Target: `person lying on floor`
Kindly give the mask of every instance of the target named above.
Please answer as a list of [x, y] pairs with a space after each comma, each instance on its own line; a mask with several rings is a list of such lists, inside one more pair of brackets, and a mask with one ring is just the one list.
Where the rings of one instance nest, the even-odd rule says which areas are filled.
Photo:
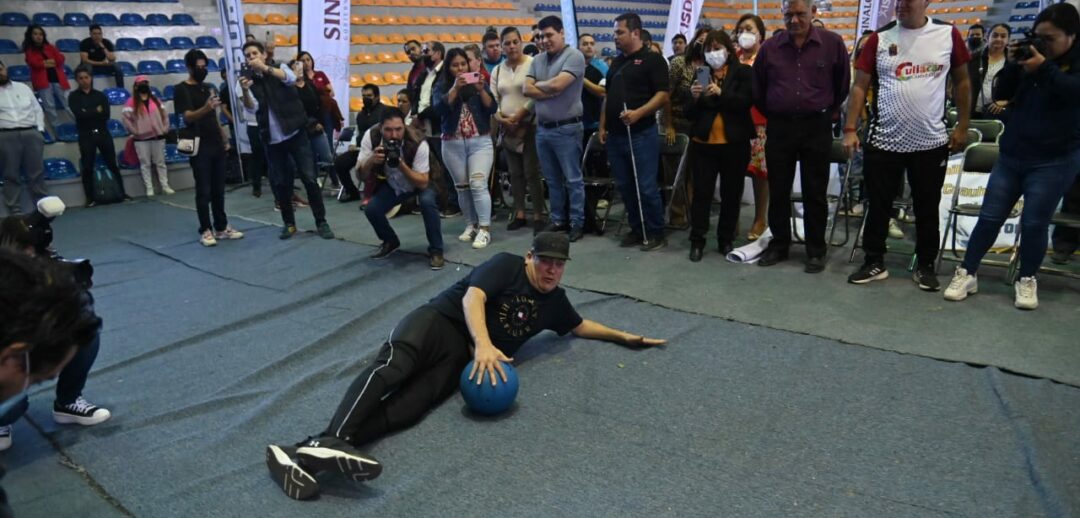
[[266, 450], [268, 468], [273, 479], [291, 499], [308, 499], [320, 491], [314, 474], [321, 471], [337, 472], [355, 481], [368, 481], [380, 475], [383, 465], [355, 448], [419, 422], [423, 415], [453, 394], [462, 372], [471, 359], [475, 363], [468, 379], [495, 384], [507, 381], [502, 362], [512, 362], [514, 355], [527, 340], [546, 329], [583, 338], [607, 341], [637, 348], [661, 345], [667, 342], [614, 329], [580, 317], [559, 285], [569, 258], [569, 237], [564, 233], [539, 233], [525, 257], [502, 252], [477, 267], [463, 279], [405, 317], [390, 333], [373, 363], [352, 382], [325, 431], [291, 447], [272, 444]]

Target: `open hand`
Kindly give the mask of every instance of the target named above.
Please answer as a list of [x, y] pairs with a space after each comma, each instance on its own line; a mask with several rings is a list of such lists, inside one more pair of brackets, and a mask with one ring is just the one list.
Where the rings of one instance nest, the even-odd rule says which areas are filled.
[[652, 347], [666, 344], [667, 340], [663, 339], [651, 338], [640, 335], [629, 335], [625, 340], [625, 345], [632, 347]]
[[491, 383], [494, 387], [497, 383], [496, 376], [496, 371], [504, 384], [508, 380], [503, 366], [503, 362], [509, 363], [514, 360], [506, 356], [497, 348], [492, 345], [486, 346], [478, 346], [475, 352], [473, 366], [468, 379], [471, 381], [475, 381], [477, 385], [482, 384], [486, 372]]
[[700, 84], [696, 83], [691, 86], [690, 91], [692, 96], [695, 100], [699, 98], [704, 90]]

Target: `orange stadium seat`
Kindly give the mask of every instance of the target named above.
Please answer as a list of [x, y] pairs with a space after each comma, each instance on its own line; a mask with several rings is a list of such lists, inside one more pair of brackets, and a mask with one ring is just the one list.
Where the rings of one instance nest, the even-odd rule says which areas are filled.
[[421, 0], [421, 7], [426, 8], [433, 8], [437, 7], [435, 0]]
[[393, 53], [387, 52], [381, 52], [377, 55], [379, 62], [384, 63], [397, 63], [398, 61], [396, 57]]
[[449, 16], [445, 17], [445, 24], [448, 25], [454, 25], [452, 26], [462, 25], [461, 21], [458, 17], [454, 16]]
[[371, 42], [370, 37], [366, 34], [359, 33], [351, 35], [351, 44], [357, 45], [361, 45], [370, 44]]
[[402, 75], [401, 73], [395, 72], [386, 72], [383, 77], [386, 84], [389, 85], [402, 85], [407, 83], [406, 79]]
[[349, 56], [349, 65], [359, 65], [363, 64], [362, 57], [362, 53], [354, 53]]
[[387, 41], [392, 44], [403, 44], [407, 41], [404, 35], [399, 33], [392, 33], [387, 35]]
[[433, 33], [424, 33], [420, 41], [424, 43], [432, 41], [438, 41], [439, 39], [437, 35]]
[[372, 25], [383, 25], [385, 24], [384, 20], [380, 17], [376, 15], [368, 15], [364, 17], [365, 23]]
[[295, 35], [290, 36], [290, 46], [298, 46], [299, 44], [299, 35], [297, 34], [293, 34]]
[[507, 26], [514, 25], [515, 19], [510, 17], [502, 17], [504, 18], [500, 18], [498, 23], [493, 25], [500, 25]]
[[383, 79], [381, 75], [376, 73], [369, 73], [364, 75], [364, 79], [365, 83], [369, 83], [374, 84], [378, 86], [387, 86]]
[[423, 0], [405, 0], [405, 2], [406, 6], [415, 8], [418, 7], [422, 7], [423, 2], [421, 1]]
[[466, 0], [464, 3], [464, 7], [468, 9], [478, 9], [482, 8], [478, 3], [472, 0]]
[[418, 41], [423, 41], [423, 37], [421, 34], [415, 33], [409, 33], [405, 35], [405, 37], [407, 41], [414, 40], [420, 42]]
[[285, 15], [278, 13], [271, 13], [266, 16], [266, 23], [272, 25], [287, 25], [288, 21]]
[[350, 74], [349, 79], [349, 86], [353, 88], [360, 88], [364, 84], [362, 76], [359, 74]]
[[403, 15], [398, 17], [398, 23], [402, 25], [415, 25], [415, 19], [411, 16], [407, 15]]
[[465, 33], [456, 33], [453, 40], [448, 41], [444, 40], [444, 43], [454, 42], [455, 43], [470, 43], [472, 40], [471, 36]]
[[377, 33], [370, 36], [372, 44], [388, 44], [389, 42], [386, 34], [381, 34]]
[[396, 107], [396, 105], [392, 104], [391, 99], [387, 96], [380, 96], [380, 102], [385, 105], [393, 107]]
[[291, 39], [288, 36], [280, 34], [276, 34], [273, 36], [274, 42], [275, 47], [286, 47], [290, 46]]
[[298, 14], [294, 13], [287, 15], [287, 24], [293, 25], [297, 25], [300, 23], [299, 16]]
[[378, 60], [374, 54], [367, 52], [359, 53], [360, 57], [360, 64], [377, 64]]
[[432, 25], [430, 18], [426, 16], [416, 16], [415, 21], [415, 25], [423, 26]]
[[350, 24], [355, 26], [362, 25], [364, 24], [363, 17], [360, 15], [354, 14], [350, 16]]
[[403, 51], [398, 51], [395, 55], [398, 62], [403, 63], [410, 63], [411, 61], [407, 53]]
[[430, 25], [446, 25], [446, 23], [443, 17], [439, 16], [432, 16], [430, 19]]
[[245, 14], [244, 19], [245, 23], [249, 25], [262, 25], [266, 24], [266, 20], [261, 14], [253, 13]]
[[443, 42], [451, 42], [455, 39], [453, 34], [449, 33], [440, 33], [438, 39], [438, 41]]
[[397, 17], [392, 15], [389, 15], [382, 18], [383, 24], [388, 25], [399, 25], [400, 23]]
[[445, 8], [453, 8], [453, 7], [452, 3], [448, 0], [435, 0], [435, 5], [436, 7]]
[[351, 97], [349, 103], [350, 111], [354, 112], [358, 112], [362, 110], [363, 106], [362, 97]]

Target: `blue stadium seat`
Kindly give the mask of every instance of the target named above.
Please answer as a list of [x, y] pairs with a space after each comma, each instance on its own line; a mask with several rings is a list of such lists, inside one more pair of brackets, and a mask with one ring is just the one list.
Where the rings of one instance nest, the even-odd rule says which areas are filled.
[[163, 38], [159, 37], [147, 37], [143, 43], [145, 50], [152, 50], [156, 51], [169, 50], [170, 48], [167, 40]]
[[180, 59], [172, 59], [167, 61], [166, 66], [167, 73], [182, 73], [187, 74], [187, 69], [184, 60]]
[[7, 26], [28, 27], [31, 23], [30, 19], [23, 12], [6, 12], [0, 15], [0, 25]]
[[64, 63], [63, 68], [66, 77], [73, 80], [75, 76], [74, 70], [68, 65]]
[[58, 50], [65, 53], [78, 53], [80, 50], [80, 40], [69, 38], [65, 38], [54, 41], [54, 43]]
[[185, 13], [177, 13], [172, 15], [172, 25], [187, 26], [191, 26], [198, 25], [194, 18], [189, 15]]
[[120, 15], [119, 21], [122, 25], [127, 26], [144, 26], [148, 25], [146, 21], [143, 16], [137, 13], [124, 13]]
[[1022, 22], [1023, 20], [1023, 15], [1012, 15], [1008, 18], [1010, 23]]
[[207, 71], [211, 73], [220, 72], [220, 67], [219, 67], [217, 62], [212, 59], [207, 62]]
[[165, 67], [160, 62], [152, 60], [145, 60], [143, 61], [139, 61], [137, 65], [137, 70], [139, 74], [154, 75], [166, 74]]
[[167, 26], [172, 24], [167, 15], [159, 13], [154, 13], [146, 15], [146, 21], [148, 25], [153, 26]]
[[1023, 16], [1023, 21], [1026, 22], [1033, 22], [1036, 20], [1037, 16], [1036, 14], [1028, 14]]
[[63, 16], [64, 25], [69, 26], [87, 27], [91, 25], [91, 20], [89, 16], [83, 13], [77, 12], [69, 12]]
[[13, 65], [8, 67], [8, 71], [9, 79], [13, 81], [28, 82], [30, 79], [30, 71], [27, 65]]
[[45, 27], [55, 27], [64, 25], [61, 19], [56, 13], [35, 13], [33, 16], [32, 22]]
[[168, 113], [169, 123], [169, 127], [174, 130], [179, 129], [184, 127], [183, 119], [176, 113]]
[[173, 100], [174, 96], [175, 89], [174, 85], [170, 84], [165, 86], [159, 97], [162, 101], [169, 101]]
[[137, 75], [137, 70], [135, 66], [131, 63], [126, 61], [118, 61], [116, 64], [119, 68], [124, 76], [129, 76], [129, 77]]
[[76, 178], [80, 176], [78, 171], [72, 162], [66, 159], [56, 158], [44, 159], [44, 175], [47, 180], [58, 180]]
[[9, 39], [0, 39], [0, 54], [22, 54], [22, 52], [19, 48], [18, 44], [14, 41]]
[[118, 51], [139, 51], [143, 50], [142, 43], [138, 39], [125, 37], [123, 38], [118, 38], [115, 43], [115, 49]]
[[111, 26], [119, 26], [120, 24], [119, 20], [114, 14], [108, 13], [98, 13], [93, 15], [92, 19], [92, 23], [100, 25], [104, 27]]
[[188, 162], [188, 158], [178, 152], [175, 144], [166, 144], [165, 157], [166, 164], [183, 163]]
[[124, 104], [130, 97], [130, 93], [126, 90], [122, 88], [106, 88], [104, 92], [109, 101], [110, 105], [118, 106]]
[[55, 137], [58, 141], [65, 142], [78, 142], [78, 134], [77, 129], [74, 123], [61, 123], [55, 127], [56, 134]]
[[42, 134], [44, 141], [45, 144], [52, 144], [56, 142], [56, 141], [52, 135], [47, 131], [42, 131]]
[[162, 94], [161, 92], [157, 87], [151, 86], [150, 89], [152, 95], [156, 98], [160, 100], [164, 100], [162, 98]]
[[196, 46], [201, 49], [213, 49], [221, 47], [220, 43], [212, 36], [200, 36], [196, 38], [195, 43]]
[[127, 130], [119, 120], [111, 119], [107, 121], [107, 127], [109, 132], [111, 136], [116, 137], [126, 137], [130, 135]]
[[186, 50], [190, 49], [195, 48], [195, 43], [189, 37], [183, 36], [178, 36], [170, 38], [170, 48], [176, 50]]
[[228, 126], [230, 123], [224, 112], [223, 112], [219, 114], [219, 124], [223, 126]]

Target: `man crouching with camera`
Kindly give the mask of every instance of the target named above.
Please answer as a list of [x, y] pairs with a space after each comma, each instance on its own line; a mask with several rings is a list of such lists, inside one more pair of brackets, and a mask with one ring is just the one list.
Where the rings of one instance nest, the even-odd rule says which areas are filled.
[[[29, 403], [26, 385], [59, 376], [53, 410], [54, 420], [60, 424], [96, 425], [111, 418], [109, 410], [94, 405], [83, 398], [82, 392], [98, 352], [100, 319], [94, 315], [90, 290], [92, 269], [88, 260], [65, 261], [50, 250], [52, 235], [50, 220], [63, 212], [64, 204], [57, 197], [48, 197], [38, 201], [38, 212], [23, 216], [10, 216], [0, 221], [0, 249], [6, 262], [0, 265], [0, 342], [0, 373], [0, 391], [7, 390], [9, 370], [20, 371], [9, 363], [12, 354], [16, 356], [23, 373], [30, 373], [23, 380], [22, 393], [0, 394], [5, 398], [0, 405], [0, 452], [12, 446], [12, 425], [28, 410]], [[12, 254], [26, 256], [30, 262], [45, 263], [38, 272], [22, 261], [10, 258]], [[37, 340], [45, 340], [52, 351], [43, 350], [39, 359], [35, 348]], [[74, 332], [65, 327], [78, 323], [90, 330], [79, 328], [76, 341], [67, 334]], [[34, 275], [49, 275], [38, 280], [40, 288], [29, 284]], [[53, 314], [52, 304], [57, 304], [55, 311], [66, 311], [61, 319]], [[49, 340], [66, 340], [61, 345]], [[46, 292], [50, 298], [31, 299], [35, 296], [45, 297]], [[59, 304], [70, 304], [68, 308], [61, 308]], [[93, 320], [89, 324], [78, 319]], [[30, 365], [22, 364], [28, 358]]]
[[[25, 411], [27, 393], [30, 386], [60, 375], [63, 385], [65, 373], [91, 349], [96, 353], [100, 319], [95, 315], [89, 294], [76, 283], [70, 274], [54, 262], [33, 258], [24, 250], [16, 250], [9, 246], [8, 235], [4, 234], [0, 239], [0, 306], [0, 413], [6, 417], [16, 411]], [[12, 516], [5, 492], [0, 488], [0, 516]], [[4, 223], [21, 218], [10, 216]], [[5, 473], [0, 466], [0, 478]]]
[[384, 259], [400, 247], [400, 241], [389, 223], [386, 213], [392, 208], [413, 196], [417, 195], [428, 241], [429, 263], [433, 270], [440, 270], [444, 265], [441, 221], [434, 190], [429, 187], [429, 148], [426, 142], [413, 136], [406, 128], [403, 114], [398, 108], [390, 108], [384, 111], [380, 123], [369, 129], [362, 138], [356, 169], [357, 175], [363, 181], [376, 183], [374, 194], [364, 212], [381, 242], [380, 248], [370, 257], [377, 259]]

